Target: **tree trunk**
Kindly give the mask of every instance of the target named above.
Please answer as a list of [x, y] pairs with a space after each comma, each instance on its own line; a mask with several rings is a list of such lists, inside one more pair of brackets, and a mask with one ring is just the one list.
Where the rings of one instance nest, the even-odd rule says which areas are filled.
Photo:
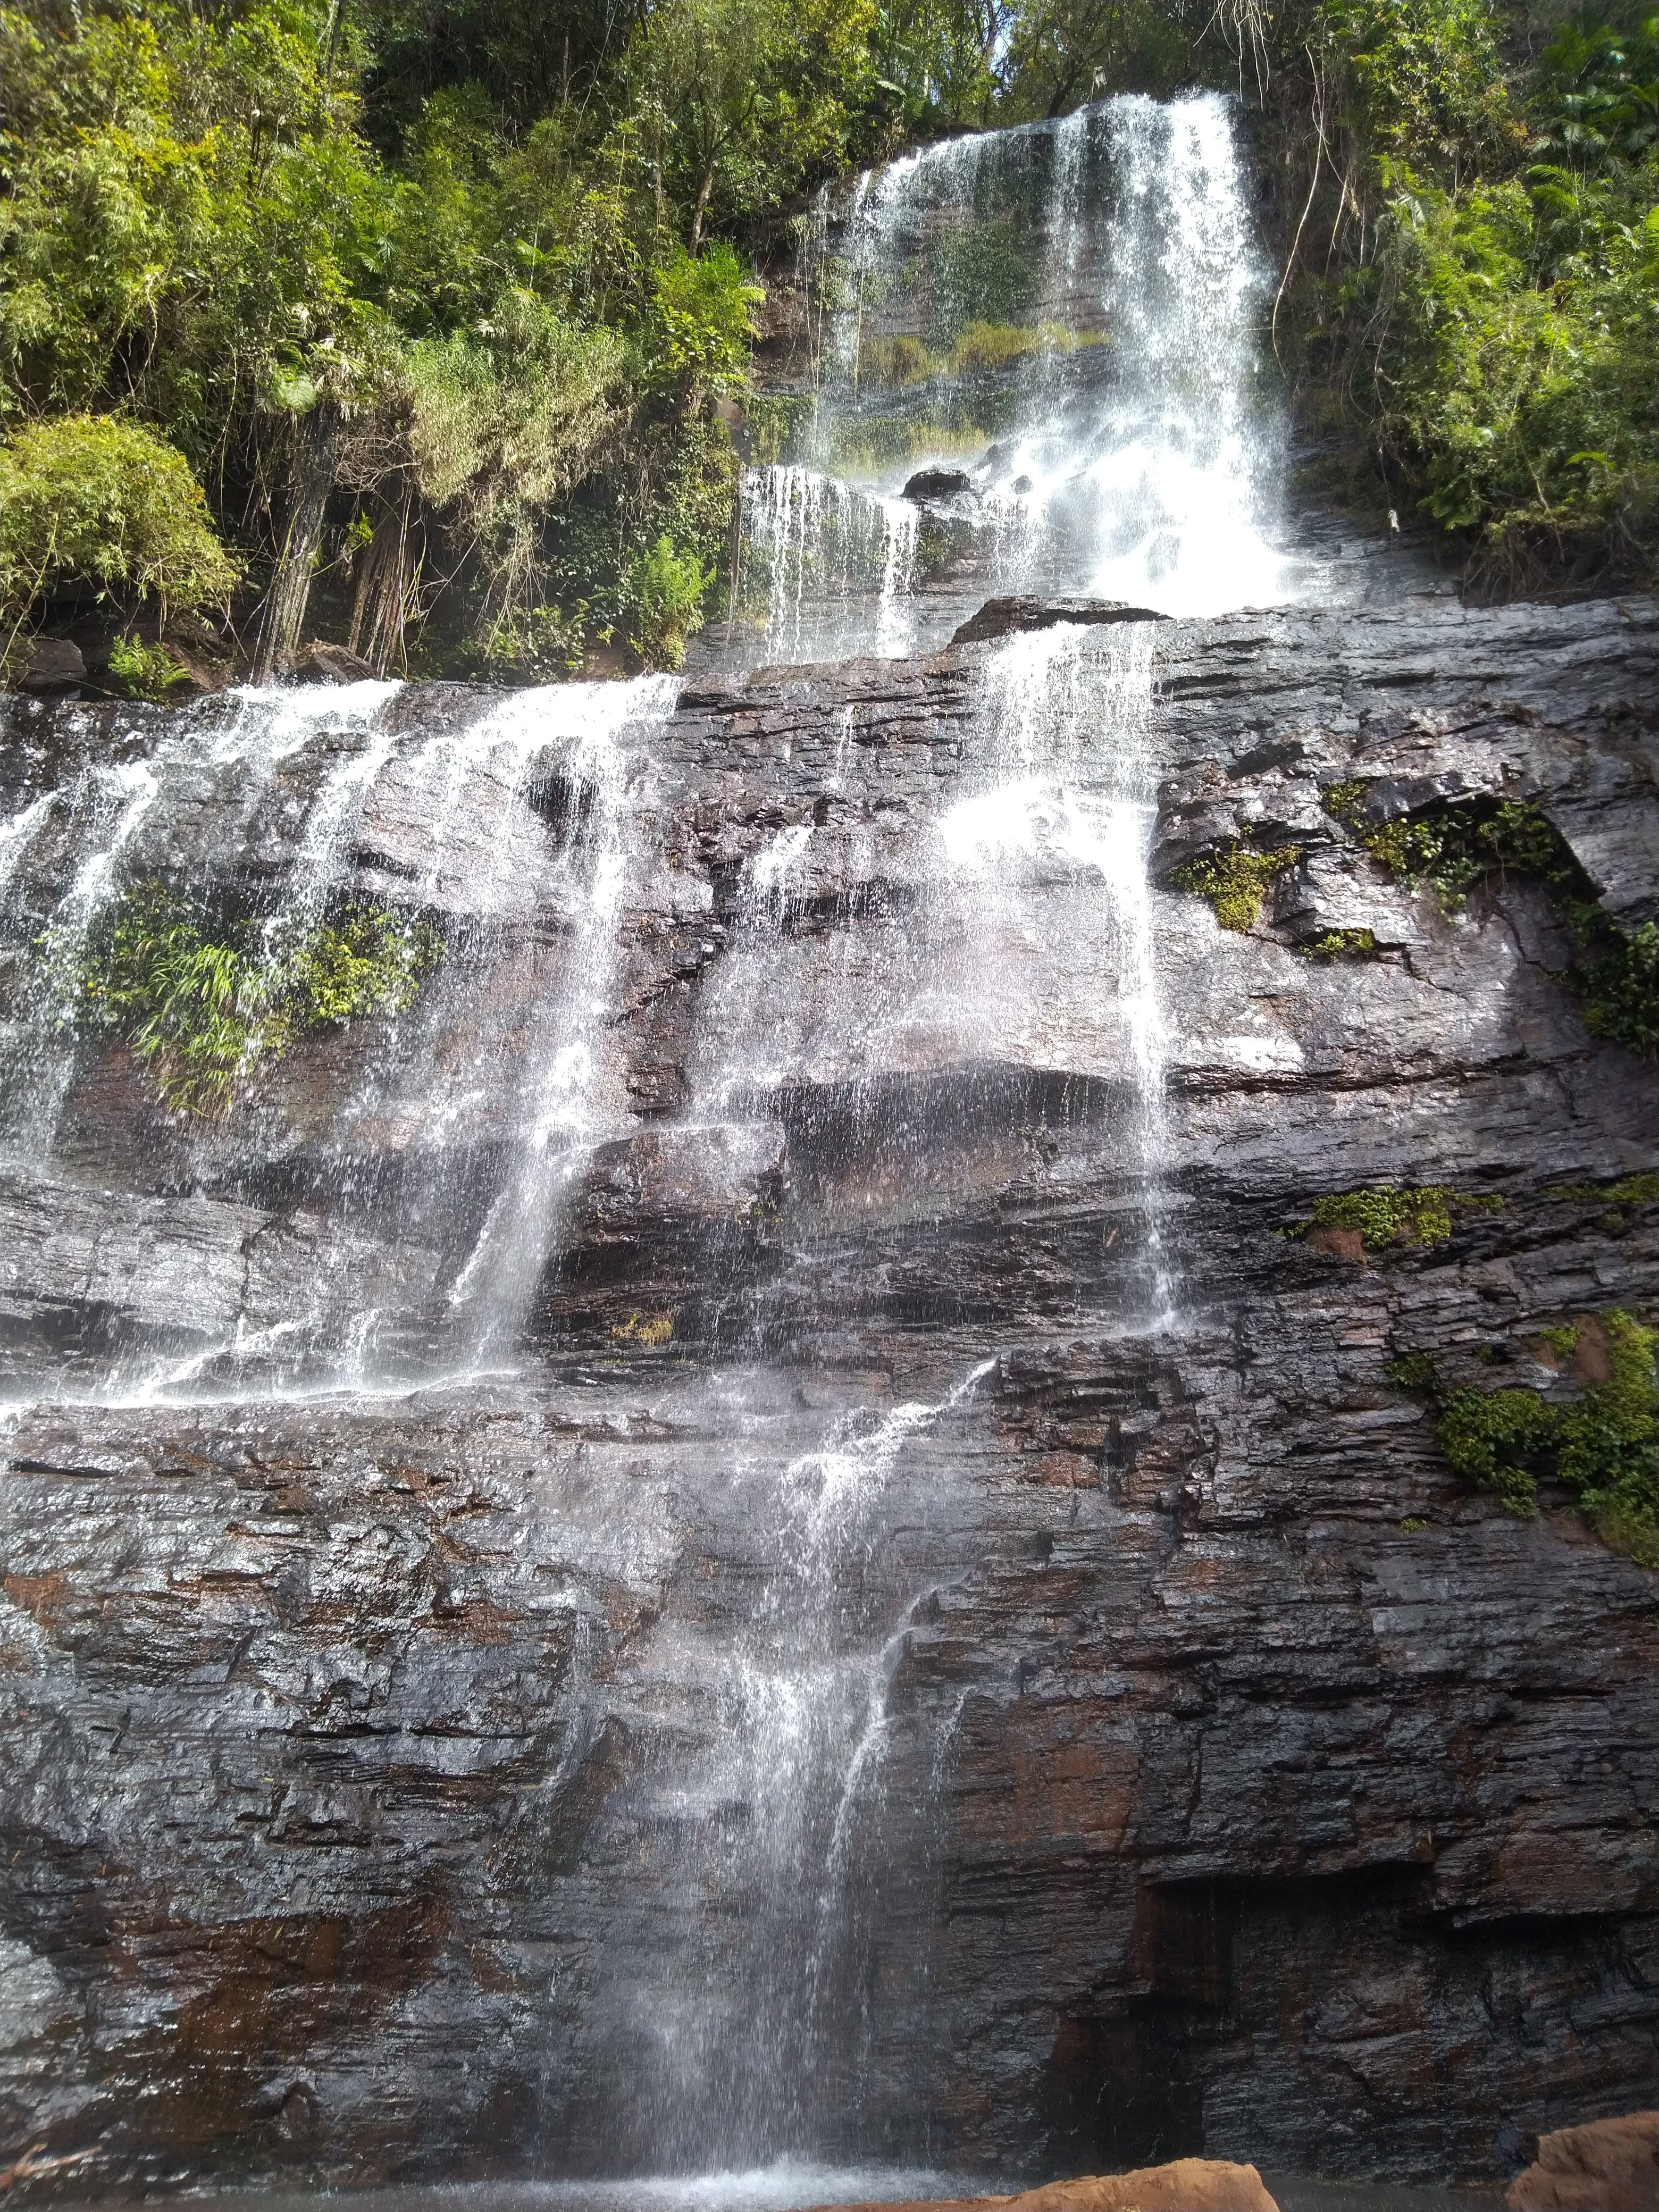
[[377, 675], [386, 675], [394, 660], [402, 665], [405, 629], [419, 571], [418, 562], [411, 573], [410, 553], [413, 499], [412, 487], [404, 484], [381, 513], [366, 551], [353, 607], [349, 649], [368, 659]]
[[320, 542], [327, 500], [333, 485], [341, 428], [338, 410], [320, 403], [298, 422], [288, 477], [283, 540], [262, 613], [255, 648], [252, 673], [255, 682], [266, 682], [290, 661], [298, 646], [308, 601], [314, 557]]

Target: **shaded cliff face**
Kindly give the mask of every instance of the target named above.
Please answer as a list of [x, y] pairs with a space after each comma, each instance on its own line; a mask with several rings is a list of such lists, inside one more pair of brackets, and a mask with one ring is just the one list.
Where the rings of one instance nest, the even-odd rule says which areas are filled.
[[[258, 787], [213, 765], [216, 714], [16, 707], [4, 756], [13, 820], [92, 757], [140, 769], [182, 745], [179, 802], [137, 823], [123, 864], [270, 899], [305, 868], [318, 791], [374, 748], [334, 849], [339, 888], [421, 906], [451, 938], [417, 1021], [319, 1034], [213, 1134], [181, 1134], [119, 1045], [88, 1042], [60, 1071], [51, 1157], [20, 1155], [0, 1190], [0, 1310], [9, 1376], [3, 1486], [3, 2060], [6, 2142], [84, 2158], [33, 2187], [224, 2176], [622, 2171], [807, 2146], [1054, 2170], [1194, 2150], [1346, 2172], [1502, 2172], [1534, 2130], [1643, 2103], [1659, 2051], [1656, 1578], [1605, 1549], [1559, 1494], [1523, 1522], [1455, 1479], [1389, 1362], [1428, 1352], [1446, 1379], [1560, 1385], [1540, 1359], [1541, 1328], [1659, 1295], [1659, 1208], [1594, 1193], [1656, 1163], [1653, 1069], [1585, 1031], [1554, 915], [1528, 878], [1487, 882], [1458, 915], [1386, 877], [1321, 801], [1359, 778], [1380, 817], [1476, 795], [1539, 805], [1624, 923], [1652, 914], [1659, 872], [1659, 615], [1635, 604], [1116, 625], [691, 689], [599, 760], [580, 733], [471, 750], [443, 814], [414, 763], [490, 708], [459, 688], [331, 709]], [[1504, 1204], [1458, 1213], [1449, 1242], [1353, 1258], [1285, 1236], [1326, 1192], [1438, 1183]], [[557, 1191], [530, 1176], [538, 1008], [601, 994], [586, 1108]], [[458, 1329], [456, 1291], [508, 1194], [544, 1227], [509, 1346]], [[1154, 885], [1238, 836], [1300, 848], [1249, 936], [1222, 932], [1202, 899]], [[68, 866], [46, 815], [5, 888], [20, 936], [50, 916]], [[1321, 959], [1297, 947], [1359, 928], [1379, 957]], [[623, 856], [601, 947], [596, 852]], [[12, 965], [11, 1029], [27, 1028], [27, 963]]]

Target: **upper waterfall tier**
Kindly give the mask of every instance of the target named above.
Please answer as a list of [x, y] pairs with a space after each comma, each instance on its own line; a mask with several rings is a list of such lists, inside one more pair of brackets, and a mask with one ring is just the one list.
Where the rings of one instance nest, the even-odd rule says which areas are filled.
[[738, 663], [897, 653], [939, 645], [988, 592], [1083, 592], [1180, 615], [1354, 594], [1358, 579], [1316, 559], [1285, 522], [1282, 388], [1264, 342], [1272, 288], [1255, 236], [1233, 102], [1208, 93], [1164, 104], [1134, 95], [1084, 107], [1060, 121], [939, 143], [860, 178], [842, 202], [822, 198], [801, 251], [797, 339], [760, 416], [780, 450], [745, 479], [741, 589], [703, 654]]

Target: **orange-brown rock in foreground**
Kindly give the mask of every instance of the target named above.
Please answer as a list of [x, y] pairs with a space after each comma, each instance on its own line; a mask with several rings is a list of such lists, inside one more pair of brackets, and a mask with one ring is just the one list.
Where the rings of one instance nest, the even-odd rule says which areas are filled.
[[1659, 2112], [1649, 2111], [1556, 2131], [1540, 2137], [1538, 2160], [1517, 2177], [1507, 2192], [1508, 2212], [1659, 2212]]
[[1046, 2185], [1022, 2193], [897, 2207], [867, 2205], [842, 2208], [842, 2212], [981, 2212], [981, 2208], [1003, 2208], [1003, 2212], [1279, 2212], [1255, 2166], [1197, 2158], [1184, 2158], [1163, 2165], [1109, 2176], [1085, 2176]]

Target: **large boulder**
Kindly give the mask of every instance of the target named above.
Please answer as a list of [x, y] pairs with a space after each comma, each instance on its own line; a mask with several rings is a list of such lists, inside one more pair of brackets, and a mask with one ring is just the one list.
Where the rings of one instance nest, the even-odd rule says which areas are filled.
[[78, 646], [70, 638], [38, 635], [29, 641], [26, 661], [17, 681], [19, 689], [27, 693], [46, 696], [74, 693], [87, 679], [85, 659]]
[[1552, 2132], [1540, 2136], [1537, 2161], [1516, 2178], [1506, 2194], [1509, 2212], [1659, 2212], [1659, 2112], [1647, 2111]]
[[[983, 2208], [1004, 2208], [1004, 2212], [1279, 2212], [1255, 2166], [1202, 2158], [1183, 2158], [1162, 2165], [1115, 2175], [1085, 2176], [1045, 2185], [1013, 2196], [997, 2196], [902, 2208], [903, 2212], [983, 2212]], [[848, 2209], [848, 2212], [901, 2212], [897, 2207], [860, 2206]]]

